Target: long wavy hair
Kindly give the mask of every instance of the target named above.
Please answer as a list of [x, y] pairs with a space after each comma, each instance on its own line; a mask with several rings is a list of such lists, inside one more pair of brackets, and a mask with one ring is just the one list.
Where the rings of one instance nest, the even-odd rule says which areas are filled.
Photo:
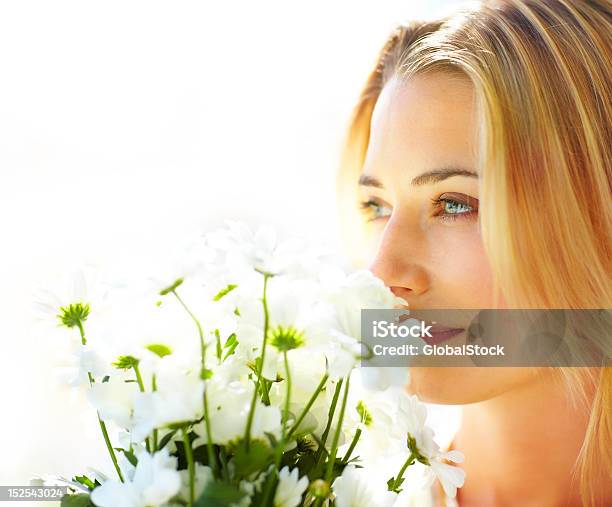
[[[338, 177], [343, 229], [350, 244], [359, 228], [354, 216], [358, 174], [361, 170], [368, 145], [372, 112], [383, 86], [392, 77], [406, 78], [430, 71], [460, 73], [470, 78], [475, 90], [479, 126], [480, 218], [484, 244], [493, 268], [494, 279], [506, 302], [517, 308], [612, 308], [612, 29], [611, 2], [604, 0], [487, 0], [475, 8], [438, 21], [414, 22], [399, 26], [387, 40], [359, 98], [349, 128]], [[590, 485], [592, 478], [612, 479], [612, 368], [559, 368], [573, 395], [577, 395], [591, 415], [575, 469], [584, 505], [598, 505], [597, 494]], [[600, 339], [611, 342], [610, 335]], [[594, 389], [595, 397], [586, 395]]]

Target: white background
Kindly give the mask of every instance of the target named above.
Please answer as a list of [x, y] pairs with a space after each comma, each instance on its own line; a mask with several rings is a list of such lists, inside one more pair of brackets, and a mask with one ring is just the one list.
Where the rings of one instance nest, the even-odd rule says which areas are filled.
[[226, 218], [244, 219], [252, 224], [271, 223], [284, 232], [294, 231], [334, 244], [336, 239], [334, 177], [340, 143], [351, 108], [387, 34], [398, 21], [434, 15], [456, 3], [450, 0], [262, 2], [244, 1], [206, 2], [18, 0], [0, 2], [0, 285], [0, 485], [26, 485], [32, 473], [75, 474], [90, 465], [110, 471], [94, 413], [79, 398], [71, 405], [66, 389], [52, 382], [54, 343], [34, 339], [30, 309], [33, 291], [57, 274], [88, 261], [110, 264], [126, 258], [148, 258], [193, 231], [217, 226]]

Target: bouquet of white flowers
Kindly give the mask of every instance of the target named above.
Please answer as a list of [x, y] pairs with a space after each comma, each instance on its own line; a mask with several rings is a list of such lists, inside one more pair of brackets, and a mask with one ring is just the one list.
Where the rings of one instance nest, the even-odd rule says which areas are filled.
[[[254, 233], [242, 224], [230, 223], [226, 229], [204, 236], [154, 289], [137, 295], [121, 287], [96, 299], [95, 294], [84, 295], [83, 277], [77, 278], [73, 295], [40, 304], [74, 334], [76, 360], [69, 371], [72, 385], [82, 385], [97, 412], [101, 431], [115, 471], [111, 478], [99, 472], [64, 479], [71, 492], [63, 497], [62, 506], [137, 507], [160, 506], [276, 506], [405, 506], [408, 490], [439, 480], [450, 497], [463, 483], [463, 471], [447, 463], [463, 459], [459, 451], [441, 452], [425, 422], [426, 407], [401, 389], [407, 380], [407, 369], [356, 368], [360, 357], [360, 309], [365, 308], [394, 308], [401, 302], [382, 282], [366, 270], [346, 275], [320, 252], [297, 240], [278, 244], [273, 229], [263, 228]], [[113, 424], [122, 429], [113, 443], [106, 426]]]

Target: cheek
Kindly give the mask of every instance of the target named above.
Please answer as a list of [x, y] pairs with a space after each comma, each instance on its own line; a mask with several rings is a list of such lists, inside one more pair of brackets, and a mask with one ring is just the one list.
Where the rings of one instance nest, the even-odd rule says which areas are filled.
[[500, 367], [496, 368], [478, 367], [419, 367], [410, 369], [410, 380], [405, 390], [410, 394], [415, 394], [425, 402], [444, 404], [465, 404], [481, 402], [490, 399], [534, 381], [538, 375], [538, 369], [526, 368]]
[[429, 235], [428, 242], [430, 256], [429, 271], [432, 278], [431, 290], [436, 294], [436, 298], [452, 307], [459, 308], [489, 308], [493, 301], [493, 285], [491, 268], [476, 223], [472, 226], [454, 226], [440, 225], [433, 229]]

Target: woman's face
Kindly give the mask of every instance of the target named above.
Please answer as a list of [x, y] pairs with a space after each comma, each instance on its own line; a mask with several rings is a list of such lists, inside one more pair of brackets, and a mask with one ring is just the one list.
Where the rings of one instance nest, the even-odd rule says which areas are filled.
[[[369, 145], [360, 179], [360, 200], [367, 253], [373, 273], [385, 281], [394, 293], [407, 301], [411, 310], [432, 309], [493, 309], [494, 295], [491, 270], [480, 234], [478, 213], [479, 195], [479, 177], [476, 166], [477, 131], [473, 87], [468, 79], [458, 75], [432, 73], [415, 77], [406, 82], [393, 78], [383, 88], [372, 115]], [[528, 370], [518, 368], [412, 367], [409, 390], [427, 401], [442, 403], [469, 403], [483, 400], [502, 393], [532, 377]], [[452, 327], [459, 323], [441, 323]]]

